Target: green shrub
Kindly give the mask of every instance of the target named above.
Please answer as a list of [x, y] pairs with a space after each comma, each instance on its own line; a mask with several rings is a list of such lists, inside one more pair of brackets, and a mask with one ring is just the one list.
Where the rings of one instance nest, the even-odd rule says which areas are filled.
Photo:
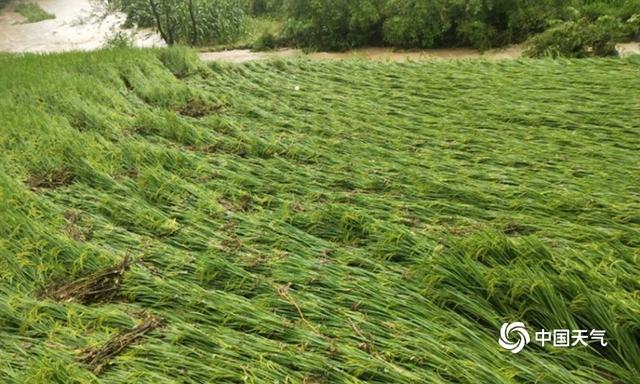
[[617, 54], [616, 47], [616, 43], [624, 39], [625, 33], [625, 26], [620, 20], [611, 16], [602, 16], [587, 29], [587, 40], [590, 45], [592, 56], [609, 56]]
[[563, 22], [528, 40], [525, 54], [530, 57], [569, 57], [580, 58], [594, 56], [610, 56], [616, 54], [616, 44], [624, 35], [624, 26], [619, 20], [609, 16], [604, 16], [593, 22], [585, 18], [575, 21]]
[[548, 20], [557, 19], [565, 19], [570, 13], [568, 7], [572, 2], [568, 0], [464, 0], [449, 2], [452, 27], [445, 45], [456, 45], [469, 46], [481, 49], [486, 49], [524, 41], [532, 34], [544, 31], [548, 26]]
[[442, 11], [445, 7], [446, 0], [438, 0], [433, 3], [417, 0], [390, 0], [385, 11], [386, 18], [383, 27], [383, 36], [386, 43], [396, 46], [403, 47], [420, 47], [427, 48], [433, 46], [452, 25], [447, 13]]
[[285, 4], [285, 12], [288, 17], [284, 35], [296, 46], [309, 47], [320, 49], [343, 50], [368, 44], [380, 39], [379, 32], [382, 20], [380, 11], [382, 0], [338, 0], [334, 1], [318, 0], [287, 0]]
[[264, 51], [273, 50], [278, 44], [276, 36], [270, 32], [266, 31], [253, 43], [252, 48], [255, 51]]
[[201, 69], [202, 65], [195, 51], [190, 48], [181, 46], [175, 46], [168, 49], [163, 49], [158, 51], [158, 56], [163, 65], [171, 71], [176, 76], [180, 78], [194, 73]]
[[133, 41], [132, 37], [125, 32], [119, 31], [108, 38], [104, 45], [105, 48], [110, 49], [129, 48], [133, 46]]

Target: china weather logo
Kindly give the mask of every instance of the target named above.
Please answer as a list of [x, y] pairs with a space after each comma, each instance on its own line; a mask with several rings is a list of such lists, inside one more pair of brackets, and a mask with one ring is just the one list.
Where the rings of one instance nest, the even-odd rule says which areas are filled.
[[[542, 347], [550, 345], [554, 348], [568, 348], [582, 346], [588, 346], [591, 344], [599, 344], [600, 347], [607, 347], [608, 343], [606, 339], [607, 330], [579, 330], [559, 329], [549, 330], [543, 329], [538, 332], [534, 332], [535, 342]], [[519, 353], [532, 341], [530, 335], [523, 322], [516, 322], [512, 323], [504, 323], [501, 328], [498, 342], [501, 347], [515, 354]]]
[[522, 351], [527, 344], [531, 342], [530, 336], [525, 327], [524, 323], [520, 322], [516, 322], [514, 323], [507, 323], [503, 324], [500, 333], [500, 338], [498, 341], [501, 347], [512, 352], [512, 353], [516, 354]]

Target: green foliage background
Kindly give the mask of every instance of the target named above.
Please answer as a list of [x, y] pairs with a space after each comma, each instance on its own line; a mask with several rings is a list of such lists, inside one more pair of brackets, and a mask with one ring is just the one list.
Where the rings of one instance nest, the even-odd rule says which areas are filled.
[[[640, 0], [380, 0], [194, 0], [198, 23], [196, 40], [186, 1], [168, 0], [155, 0], [163, 10], [160, 24], [166, 30], [175, 25], [176, 42], [204, 45], [231, 43], [248, 35], [249, 18], [265, 18], [278, 20], [282, 27], [278, 36], [271, 31], [255, 31], [249, 45], [259, 48], [269, 49], [284, 45], [323, 50], [346, 50], [354, 47], [387, 45], [402, 48], [472, 47], [483, 50], [527, 41], [534, 46], [529, 52], [534, 56], [543, 54], [577, 57], [612, 54], [609, 47], [622, 40], [638, 37], [640, 30], [640, 21]], [[148, 0], [110, 0], [129, 14], [129, 22], [144, 26], [158, 25], [151, 12]], [[581, 34], [585, 36], [584, 42], [577, 36]], [[545, 35], [533, 38], [548, 30]]]
[[578, 17], [585, 17], [589, 20], [594, 20], [601, 16], [611, 16], [624, 22], [635, 14], [640, 14], [640, 0], [606, 2], [563, 0], [393, 0], [333, 0], [286, 0], [283, 9], [287, 22], [285, 34], [296, 45], [321, 49], [345, 49], [358, 46], [387, 44], [407, 48], [422, 48], [468, 46], [484, 49], [522, 42], [531, 36], [544, 31], [556, 20], [572, 20]]

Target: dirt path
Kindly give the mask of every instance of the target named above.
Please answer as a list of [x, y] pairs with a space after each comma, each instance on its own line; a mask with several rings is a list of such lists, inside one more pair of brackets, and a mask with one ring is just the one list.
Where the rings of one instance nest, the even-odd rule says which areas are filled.
[[[234, 50], [215, 52], [200, 52], [200, 58], [204, 61], [217, 61], [239, 63], [258, 60], [302, 57], [314, 60], [339, 60], [356, 58], [386, 61], [399, 61], [437, 59], [480, 59], [495, 60], [516, 59], [522, 56], [524, 47], [517, 45], [502, 49], [495, 49], [483, 52], [472, 49], [440, 49], [400, 51], [389, 48], [368, 48], [358, 49], [346, 52], [320, 52], [305, 54], [301, 50], [285, 49], [269, 52], [253, 52], [249, 50]], [[640, 54], [640, 42], [618, 44], [618, 49], [621, 55]]]
[[[8, 4], [6, 8], [0, 12], [0, 51], [17, 52], [56, 52], [74, 50], [90, 50], [97, 49], [103, 46], [106, 40], [120, 30], [120, 26], [124, 20], [124, 15], [107, 13], [104, 4], [97, 0], [29, 0], [38, 4], [46, 11], [55, 15], [55, 19], [42, 21], [37, 23], [24, 23], [24, 18], [15, 11], [15, 3]], [[159, 36], [151, 31], [137, 31], [133, 37], [134, 45], [142, 47], [164, 45]]]
[[219, 61], [237, 63], [259, 60], [279, 58], [290, 58], [303, 57], [315, 60], [340, 60], [357, 58], [386, 61], [400, 61], [434, 59], [475, 59], [479, 58], [494, 59], [513, 59], [519, 57], [522, 52], [522, 48], [517, 46], [489, 51], [483, 53], [472, 49], [441, 49], [400, 51], [389, 48], [365, 48], [344, 52], [318, 52], [306, 54], [300, 50], [292, 49], [284, 49], [268, 52], [253, 52], [249, 50], [233, 50], [217, 52], [203, 52], [199, 55], [203, 61]]

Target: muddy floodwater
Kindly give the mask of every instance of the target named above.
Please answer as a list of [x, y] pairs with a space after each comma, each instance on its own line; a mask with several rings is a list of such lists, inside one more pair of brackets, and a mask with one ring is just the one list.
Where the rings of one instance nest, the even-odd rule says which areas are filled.
[[[13, 52], [55, 52], [75, 50], [91, 50], [103, 47], [106, 41], [120, 30], [121, 25], [125, 18], [123, 14], [107, 12], [104, 2], [97, 0], [32, 0], [49, 13], [55, 15], [55, 19], [47, 20], [35, 23], [25, 23], [25, 19], [15, 11], [15, 1], [8, 4], [0, 13], [0, 51]], [[160, 46], [165, 45], [156, 33], [146, 30], [126, 30], [126, 33], [132, 35], [134, 45], [141, 47]]]

